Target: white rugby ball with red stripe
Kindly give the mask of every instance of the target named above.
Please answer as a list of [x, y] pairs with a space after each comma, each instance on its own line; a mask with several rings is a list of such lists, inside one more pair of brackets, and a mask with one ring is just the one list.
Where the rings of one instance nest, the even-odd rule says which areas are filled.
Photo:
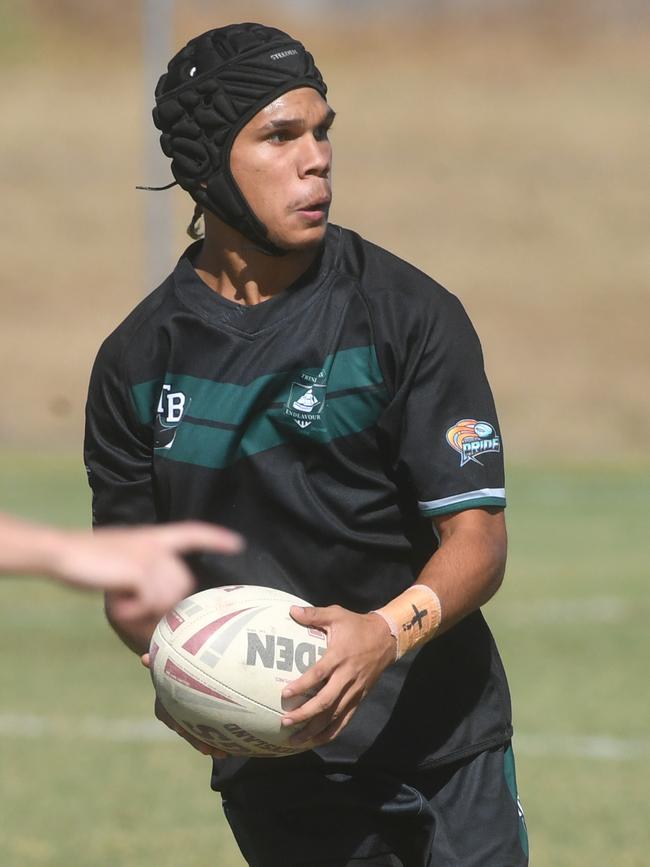
[[205, 590], [183, 600], [159, 622], [150, 642], [150, 670], [157, 696], [168, 713], [186, 730], [201, 741], [237, 756], [285, 756], [309, 749], [309, 743], [294, 747], [287, 742], [296, 729], [283, 728], [280, 723], [282, 715], [305, 702], [307, 696], [297, 696], [287, 702], [281, 698], [282, 689], [313, 665], [325, 653], [327, 642], [324, 632], [297, 624], [289, 615], [291, 605], [309, 606], [308, 602], [285, 592], [260, 586], [234, 585]]

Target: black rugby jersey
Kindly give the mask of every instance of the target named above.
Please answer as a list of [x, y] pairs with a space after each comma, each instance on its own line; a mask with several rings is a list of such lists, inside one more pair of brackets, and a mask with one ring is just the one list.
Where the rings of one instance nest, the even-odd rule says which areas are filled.
[[[319, 259], [293, 286], [263, 303], [247, 307], [225, 299], [200, 280], [192, 264], [202, 242], [191, 246], [168, 279], [149, 295], [105, 341], [95, 362], [88, 395], [85, 451], [96, 525], [202, 519], [237, 529], [247, 538], [247, 550], [236, 558], [196, 555], [192, 564], [202, 588], [230, 583], [262, 584], [291, 592], [318, 606], [337, 604], [361, 613], [381, 606], [412, 584], [437, 545], [430, 517], [469, 508], [505, 506], [501, 438], [477, 336], [459, 301], [423, 273], [350, 231], [330, 225]], [[506, 680], [493, 638], [480, 612], [475, 612], [437, 639], [412, 652], [387, 669], [339, 737], [328, 746], [290, 758], [216, 761], [213, 785], [218, 788], [232, 773], [277, 771], [280, 766], [323, 761], [341, 764], [365, 762], [389, 769], [405, 769], [448, 762], [510, 738], [510, 702]]]

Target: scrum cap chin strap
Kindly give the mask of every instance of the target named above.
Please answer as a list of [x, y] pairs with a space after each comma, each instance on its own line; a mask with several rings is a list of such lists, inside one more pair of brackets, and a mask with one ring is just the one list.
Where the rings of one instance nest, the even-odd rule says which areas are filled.
[[286, 252], [269, 240], [267, 229], [251, 209], [234, 179], [230, 169], [230, 152], [237, 134], [258, 111], [283, 94], [296, 88], [312, 87], [325, 97], [327, 89], [310, 53], [301, 44], [282, 31], [259, 24], [245, 23], [213, 29], [193, 39], [169, 61], [167, 72], [160, 79], [156, 88], [156, 105], [153, 111], [154, 123], [161, 132], [160, 141], [163, 152], [172, 159], [171, 170], [176, 181], [202, 207], [212, 212], [252, 241], [258, 248], [271, 255], [282, 255]]

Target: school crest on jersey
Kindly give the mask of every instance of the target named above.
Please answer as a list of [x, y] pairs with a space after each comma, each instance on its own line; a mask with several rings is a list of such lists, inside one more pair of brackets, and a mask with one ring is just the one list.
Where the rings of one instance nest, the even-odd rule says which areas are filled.
[[320, 422], [326, 399], [326, 383], [322, 381], [325, 377], [325, 371], [320, 371], [316, 376], [305, 373], [301, 374], [301, 382], [292, 382], [289, 395], [284, 407], [285, 415], [292, 419], [299, 428], [304, 429], [316, 422]]
[[172, 391], [172, 385], [166, 383], [162, 387], [157, 408], [157, 412], [154, 422], [154, 448], [163, 449], [171, 449], [179, 427], [184, 418], [191, 403], [191, 396], [189, 399], [182, 391]]
[[474, 419], [461, 419], [446, 431], [446, 439], [449, 445], [460, 454], [460, 467], [464, 466], [470, 462], [481, 464], [477, 456], [492, 452], [500, 452], [501, 447], [500, 438], [497, 434], [493, 425], [487, 422]]

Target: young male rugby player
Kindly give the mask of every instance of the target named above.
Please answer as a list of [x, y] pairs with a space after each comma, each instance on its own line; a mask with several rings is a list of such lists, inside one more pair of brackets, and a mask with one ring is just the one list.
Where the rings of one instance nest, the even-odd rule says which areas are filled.
[[[205, 238], [188, 248], [170, 277], [140, 304], [102, 345], [89, 391], [86, 449], [97, 524], [201, 518], [244, 532], [249, 544], [236, 569], [226, 573], [207, 556], [195, 564], [202, 584], [265, 583], [307, 598], [315, 607], [292, 610], [296, 621], [327, 631], [329, 650], [285, 692], [316, 691], [314, 696], [284, 720], [311, 749], [292, 758], [236, 760], [215, 755], [211, 785], [222, 793], [226, 815], [247, 862], [256, 867], [367, 865], [518, 867], [527, 863], [525, 833], [517, 808], [508, 688], [499, 655], [479, 609], [500, 586], [506, 555], [501, 440], [478, 340], [459, 301], [421, 272], [350, 231], [329, 223], [332, 148], [328, 134], [334, 117], [322, 77], [302, 45], [278, 30], [251, 23], [215, 29], [190, 41], [170, 62], [157, 87], [154, 119], [176, 180], [191, 195], [205, 221]], [[125, 643], [145, 652], [151, 629], [124, 629], [112, 619]]]

